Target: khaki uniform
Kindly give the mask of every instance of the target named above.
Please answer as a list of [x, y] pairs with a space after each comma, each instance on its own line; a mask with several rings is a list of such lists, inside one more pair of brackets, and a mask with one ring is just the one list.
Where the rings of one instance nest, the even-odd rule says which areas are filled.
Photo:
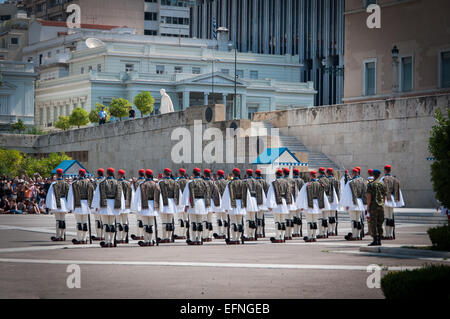
[[[178, 208], [177, 221], [178, 219], [177, 230], [177, 235], [180, 239], [184, 239], [186, 238], [186, 234], [188, 227], [188, 218], [187, 214], [185, 210], [186, 206], [180, 201]], [[185, 177], [180, 177], [177, 181], [179, 189], [181, 193], [183, 192], [188, 181]]]
[[323, 216], [324, 220], [327, 218], [328, 219], [326, 222], [324, 221], [324, 226], [329, 234], [335, 235], [336, 213], [339, 208], [340, 192], [340, 183], [334, 176], [330, 175], [331, 176], [327, 176], [328, 180], [328, 189], [325, 190], [328, 200], [330, 204], [330, 210], [324, 211]]
[[88, 225], [88, 218], [90, 218], [90, 215], [93, 198], [94, 188], [92, 184], [88, 179], [84, 178], [79, 178], [71, 184], [69, 191], [68, 198], [68, 204], [69, 208], [74, 214], [76, 219], [77, 227], [77, 241], [80, 242], [87, 243]]
[[56, 236], [51, 238], [54, 240], [63, 240], [65, 232], [66, 227], [65, 218], [65, 214], [71, 210], [67, 206], [66, 200], [68, 195], [69, 187], [68, 183], [62, 179], [58, 179], [52, 183], [48, 191], [46, 199], [46, 207], [55, 215], [56, 225]]
[[226, 186], [228, 182], [224, 177], [220, 177], [215, 181], [221, 201], [221, 205], [220, 207], [216, 212], [216, 218], [217, 222], [218, 230], [216, 234], [214, 234], [214, 237], [218, 238], [223, 239], [227, 231], [228, 226], [227, 215], [223, 207], [223, 195], [225, 191]]
[[[333, 212], [330, 210], [323, 210], [319, 218], [319, 234], [318, 238], [322, 238], [327, 236], [326, 230], [327, 231], [328, 229], [328, 219], [329, 215]], [[318, 177], [318, 178], [319, 183], [322, 184], [325, 194], [329, 200], [330, 196], [330, 192], [332, 194], [330, 191], [331, 185], [331, 181], [324, 175], [322, 175]]]
[[[95, 239], [102, 240], [104, 239], [104, 229], [101, 217], [97, 209], [92, 209], [91, 211], [94, 217], [95, 223], [95, 228], [94, 226], [95, 232]], [[99, 183], [105, 179], [104, 177], [97, 177], [93, 182], [93, 187], [95, 191]]]
[[[144, 228], [141, 213], [134, 208], [130, 207], [130, 211], [135, 213], [136, 217], [137, 225], [137, 230], [136, 235], [131, 235], [132, 238], [137, 240], [138, 239], [144, 239]], [[135, 196], [136, 196], [137, 189], [138, 191], [140, 185], [146, 181], [145, 177], [141, 177], [136, 180], [136, 182], [132, 185]], [[134, 198], [133, 197], [132, 200], [132, 204], [134, 200]]]
[[168, 177], [164, 177], [159, 183], [162, 199], [162, 204], [160, 208], [160, 214], [162, 225], [162, 239], [167, 242], [168, 241], [172, 241], [172, 235], [174, 231], [174, 224], [173, 220], [176, 213], [177, 213], [180, 199], [180, 193], [179, 184], [174, 180]]
[[203, 219], [204, 226], [202, 235], [203, 241], [212, 241], [213, 233], [213, 215], [217, 212], [221, 210], [220, 205], [221, 207], [221, 199], [219, 190], [217, 186], [214, 181], [209, 178], [204, 178], [204, 182], [205, 181], [209, 188], [209, 192], [211, 195], [210, 202], [211, 204], [208, 210], [207, 214]]
[[[300, 207], [295, 207], [297, 208], [293, 215], [293, 232], [292, 237], [298, 237], [302, 236], [302, 211]], [[303, 179], [295, 175], [293, 179], [296, 185], [296, 192], [294, 195], [293, 193], [295, 202], [297, 202], [297, 198], [299, 195], [300, 190], [301, 190], [305, 183]]]
[[267, 207], [271, 209], [274, 217], [275, 229], [275, 238], [272, 239], [278, 242], [284, 242], [285, 238], [286, 226], [285, 220], [290, 214], [289, 207], [292, 203], [292, 190], [291, 186], [287, 180], [281, 177], [277, 177], [270, 185], [268, 192], [267, 199]]
[[256, 231], [257, 227], [256, 214], [258, 211], [258, 203], [263, 203], [263, 189], [261, 184], [257, 180], [251, 177], [244, 180], [245, 185], [249, 192], [250, 196], [247, 200], [246, 212], [245, 235], [246, 238], [252, 240], [256, 239]]
[[263, 238], [264, 236], [264, 229], [265, 225], [264, 212], [268, 210], [267, 206], [266, 205], [266, 201], [269, 188], [269, 185], [265, 179], [261, 177], [255, 177], [256, 181], [260, 183], [262, 188], [261, 197], [260, 195], [261, 200], [258, 200], [258, 210], [256, 218], [257, 218], [257, 229], [256, 233], [258, 238]]
[[128, 216], [130, 212], [133, 191], [133, 187], [129, 182], [124, 179], [119, 179], [118, 182], [121, 186], [124, 197], [125, 203], [125, 208], [126, 209], [122, 210], [116, 223], [117, 231], [117, 240], [121, 243], [125, 241], [127, 237], [129, 230], [128, 220]]
[[362, 215], [365, 210], [365, 206], [367, 202], [366, 193], [366, 183], [361, 177], [357, 176], [349, 181], [346, 185], [341, 199], [341, 204], [349, 213], [351, 224], [352, 232], [347, 235], [352, 237], [355, 239], [360, 239], [362, 235], [363, 229], [361, 221]]
[[369, 219], [370, 221], [369, 225], [369, 229], [371, 234], [374, 238], [381, 238], [383, 234], [384, 210], [384, 199], [387, 193], [386, 188], [384, 184], [378, 180], [376, 180], [368, 184], [367, 193], [371, 195], [371, 200], [370, 207], [368, 207], [370, 215]]
[[394, 229], [395, 225], [394, 212], [394, 207], [401, 207], [404, 205], [403, 200], [401, 193], [399, 180], [391, 175], [387, 174], [382, 178], [382, 182], [386, 188], [386, 199], [384, 207], [384, 216], [385, 220], [384, 222], [385, 234], [386, 238], [393, 239], [394, 237]]
[[285, 219], [286, 225], [286, 238], [290, 240], [291, 240], [293, 236], [294, 224], [294, 216], [297, 212], [297, 208], [295, 204], [298, 193], [299, 192], [298, 185], [294, 179], [293, 178], [285, 177], [285, 180], [287, 180], [291, 188], [292, 202], [292, 203], [289, 209], [289, 215], [285, 217], [287, 218]]
[[250, 196], [246, 185], [240, 178], [235, 178], [228, 183], [224, 192], [223, 198], [223, 202], [224, 208], [227, 212], [230, 222], [230, 230], [231, 238], [228, 240], [233, 243], [238, 243], [240, 238], [243, 236], [244, 229], [243, 224], [243, 219], [246, 214], [246, 209], [248, 196]]

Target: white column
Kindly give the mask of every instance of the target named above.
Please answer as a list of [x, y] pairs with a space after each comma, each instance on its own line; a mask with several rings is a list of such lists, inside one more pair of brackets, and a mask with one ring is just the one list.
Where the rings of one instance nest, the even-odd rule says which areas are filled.
[[208, 98], [209, 94], [208, 93], [204, 93], [204, 105], [208, 105]]
[[227, 96], [228, 95], [223, 93], [222, 96], [222, 104], [226, 106], [227, 103], [226, 102]]
[[248, 111], [247, 107], [246, 94], [242, 94], [241, 97], [241, 119], [248, 119]]
[[181, 94], [183, 94], [183, 101], [182, 110], [186, 110], [190, 105], [189, 106], [190, 102], [190, 93], [189, 91], [185, 91]]

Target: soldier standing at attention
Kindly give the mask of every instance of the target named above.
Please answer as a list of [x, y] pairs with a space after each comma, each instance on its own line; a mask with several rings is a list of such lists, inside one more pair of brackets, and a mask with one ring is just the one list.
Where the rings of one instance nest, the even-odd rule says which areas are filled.
[[256, 181], [260, 183], [262, 187], [263, 192], [262, 190], [261, 196], [257, 196], [258, 211], [256, 215], [257, 223], [257, 233], [256, 237], [259, 238], [263, 238], [264, 236], [264, 226], [265, 228], [264, 212], [268, 210], [267, 206], [266, 205], [268, 189], [269, 189], [269, 185], [266, 180], [262, 177], [262, 170], [258, 169], [254, 171], [256, 176]]
[[204, 242], [211, 242], [213, 235], [213, 223], [212, 225], [213, 218], [213, 214], [217, 213], [220, 209], [221, 203], [221, 199], [219, 191], [217, 186], [211, 178], [211, 169], [204, 169], [204, 181], [207, 183], [211, 197], [211, 204], [209, 208], [208, 207], [208, 212], [203, 221], [204, 225], [202, 237]]
[[382, 239], [391, 240], [395, 239], [394, 229], [395, 227], [394, 208], [399, 208], [405, 206], [400, 186], [399, 180], [395, 177], [390, 174], [392, 169], [391, 165], [385, 165], [384, 170], [385, 176], [381, 177], [381, 181], [386, 187], [386, 199], [384, 207], [385, 229], [385, 237]]
[[[92, 236], [91, 239], [97, 241], [99, 240], [102, 241], [104, 240], [103, 225], [101, 216], [98, 211], [97, 209], [92, 209], [92, 212], [94, 216], [95, 224], [95, 236]], [[104, 174], [104, 169], [100, 167], [97, 171], [97, 176], [93, 183], [94, 190], [96, 189], [99, 183], [105, 179]]]
[[[189, 227], [188, 223], [188, 219], [186, 211], [186, 207], [182, 201], [181, 200], [181, 195], [180, 197], [179, 204], [177, 207], [179, 224], [178, 225], [178, 234], [174, 235], [175, 240], [176, 239], [181, 239], [186, 240], [186, 234], [187, 230]], [[182, 194], [188, 181], [186, 177], [186, 171], [184, 168], [180, 168], [179, 171], [179, 177], [177, 180], [178, 186], [181, 194]]]
[[290, 188], [291, 186], [292, 203], [289, 207], [289, 214], [286, 218], [285, 223], [286, 221], [286, 234], [285, 239], [288, 240], [292, 240], [293, 236], [294, 220], [294, 214], [296, 213], [297, 209], [295, 203], [297, 196], [299, 190], [296, 183], [293, 178], [290, 178], [290, 172], [289, 168], [285, 168], [283, 169], [284, 179], [288, 181]]
[[381, 173], [379, 170], [374, 170], [373, 175], [375, 180], [369, 183], [367, 191], [367, 209], [370, 221], [369, 225], [371, 234], [373, 238], [373, 242], [368, 246], [381, 246], [381, 240], [383, 232], [384, 212], [384, 205], [386, 197], [386, 186], [379, 180]]
[[46, 202], [46, 206], [50, 212], [54, 213], [56, 221], [56, 236], [52, 236], [51, 239], [53, 241], [64, 241], [64, 235], [66, 227], [65, 220], [65, 214], [71, 210], [67, 206], [66, 197], [67, 199], [69, 188], [69, 184], [63, 180], [63, 169], [57, 169], [56, 173], [57, 177], [56, 181], [52, 182], [47, 193]]
[[[295, 207], [297, 208], [293, 216], [293, 232], [292, 237], [301, 237], [302, 219], [302, 209], [299, 207]], [[296, 187], [297, 193], [293, 194], [295, 202], [297, 203], [297, 198], [299, 195], [299, 193], [303, 187], [305, 183], [303, 179], [299, 176], [300, 173], [298, 168], [294, 168], [293, 171], [293, 179], [296, 185]]]
[[100, 242], [100, 246], [104, 248], [109, 247], [114, 247], [114, 237], [116, 232], [115, 223], [116, 219], [125, 208], [125, 201], [121, 185], [114, 177], [115, 170], [112, 168], [107, 168], [107, 178], [99, 183], [94, 194], [92, 207], [97, 209], [104, 219], [105, 237], [105, 241]]
[[135, 211], [140, 212], [143, 224], [144, 240], [137, 243], [140, 247], [155, 246], [154, 235], [155, 220], [158, 215], [160, 200], [160, 190], [158, 184], [153, 179], [153, 171], [148, 168], [145, 172], [146, 178], [145, 182], [140, 183], [136, 191], [132, 204], [132, 210]]
[[83, 169], [79, 169], [79, 176], [70, 186], [68, 194], [68, 208], [75, 214], [77, 226], [77, 239], [72, 240], [73, 244], [87, 244], [88, 222], [88, 218], [90, 218], [90, 214], [91, 212], [90, 208], [92, 204], [94, 189], [94, 187], [90, 181], [86, 177], [86, 171]]
[[333, 168], [327, 168], [327, 176], [329, 183], [329, 191], [327, 195], [329, 201], [330, 207], [330, 211], [323, 211], [324, 219], [328, 217], [328, 236], [336, 236], [335, 230], [336, 220], [336, 214], [340, 207], [339, 203], [340, 197], [340, 184], [338, 180], [334, 176], [334, 172]]
[[285, 243], [285, 236], [286, 226], [285, 221], [289, 213], [289, 207], [292, 203], [292, 197], [291, 188], [288, 181], [282, 178], [283, 172], [281, 168], [276, 171], [276, 179], [271, 183], [268, 191], [267, 200], [267, 206], [272, 213], [273, 213], [275, 226], [275, 237], [271, 237], [270, 239], [272, 243]]
[[[368, 171], [367, 184], [368, 185], [372, 182], [374, 181], [373, 169], [369, 169]], [[368, 210], [366, 210], [365, 213], [366, 220], [368, 221], [368, 234], [372, 236], [371, 231], [370, 221], [368, 213]], [[367, 198], [367, 195], [366, 196]]]
[[221, 201], [220, 207], [216, 207], [216, 216], [218, 228], [218, 232], [213, 234], [215, 239], [225, 239], [228, 226], [227, 216], [225, 211], [223, 207], [223, 196], [226, 186], [228, 182], [225, 178], [225, 172], [222, 170], [218, 170], [217, 175], [218, 177], [215, 183], [218, 189]]
[[364, 201], [365, 199], [365, 193], [366, 191], [364, 181], [363, 179], [359, 177], [359, 170], [355, 167], [352, 172], [352, 178], [345, 186], [341, 200], [341, 205], [349, 213], [352, 231], [345, 236], [345, 240], [361, 240], [361, 230], [362, 232], [361, 216], [365, 209]]
[[261, 184], [253, 178], [253, 170], [248, 168], [247, 173], [247, 177], [244, 181], [245, 185], [249, 192], [250, 197], [247, 197], [246, 214], [246, 219], [244, 236], [244, 240], [252, 241], [256, 241], [256, 231], [257, 227], [256, 220], [256, 214], [258, 211], [258, 196], [261, 196], [262, 188]]
[[[319, 235], [316, 235], [318, 239], [327, 237], [328, 223], [328, 217], [329, 211], [327, 210], [322, 210], [319, 216]], [[326, 195], [329, 200], [330, 196], [330, 182], [326, 175], [325, 174], [326, 169], [324, 167], [320, 167], [319, 170], [319, 174], [318, 179], [319, 183], [323, 186], [325, 193], [325, 197]]]
[[197, 168], [194, 168], [193, 173], [194, 179], [188, 181], [183, 192], [182, 199], [182, 203], [189, 208], [186, 209], [189, 216], [189, 221], [192, 229], [189, 232], [189, 237], [186, 241], [188, 245], [203, 245], [202, 236], [203, 228], [202, 221], [205, 215], [207, 215], [211, 202], [211, 196], [208, 184], [200, 177], [201, 169]]
[[228, 183], [224, 192], [223, 199], [223, 208], [227, 211], [230, 221], [230, 228], [231, 238], [226, 238], [226, 243], [230, 245], [235, 245], [240, 244], [239, 239], [243, 237], [243, 228], [242, 219], [246, 214], [247, 198], [250, 196], [245, 184], [240, 178], [240, 170], [237, 168], [233, 168], [233, 179]]
[[324, 210], [330, 210], [330, 207], [327, 196], [325, 194], [325, 190], [322, 183], [319, 182], [317, 178], [317, 171], [311, 171], [310, 174], [311, 178], [310, 182], [306, 183], [302, 188], [299, 194], [297, 201], [297, 207], [302, 208], [305, 212], [308, 225], [307, 231], [308, 235], [304, 237], [305, 242], [316, 242], [316, 238], [317, 224], [318, 218]]
[[118, 232], [118, 236], [117, 243], [120, 244], [126, 243], [127, 237], [129, 230], [128, 220], [128, 216], [130, 212], [132, 198], [134, 194], [133, 188], [129, 182], [125, 178], [125, 171], [121, 169], [118, 172], [118, 181], [121, 185], [124, 197], [125, 203], [125, 209], [121, 211], [120, 215], [118, 217], [118, 221], [116, 225]]
[[139, 177], [138, 178], [133, 185], [133, 190], [134, 196], [132, 197], [132, 201], [131, 205], [130, 210], [135, 213], [137, 222], [137, 231], [136, 235], [132, 234], [131, 237], [134, 240], [144, 240], [144, 235], [143, 237], [144, 231], [142, 217], [141, 212], [137, 210], [137, 208], [133, 206], [134, 199], [137, 193], [137, 191], [140, 185], [146, 181], [145, 175], [145, 171], [144, 169], [140, 169], [138, 173]]
[[174, 222], [173, 224], [174, 217], [177, 212], [180, 198], [180, 193], [179, 184], [175, 180], [171, 178], [171, 171], [169, 168], [165, 168], [163, 178], [159, 182], [159, 187], [161, 192], [162, 202], [160, 205], [160, 214], [162, 225], [162, 239], [159, 243], [168, 243], [172, 242], [172, 236], [174, 229]]

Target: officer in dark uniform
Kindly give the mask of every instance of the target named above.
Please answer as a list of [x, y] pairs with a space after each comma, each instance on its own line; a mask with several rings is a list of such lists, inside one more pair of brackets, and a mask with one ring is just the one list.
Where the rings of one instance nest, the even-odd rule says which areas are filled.
[[368, 246], [381, 246], [381, 240], [383, 233], [384, 211], [384, 205], [386, 197], [386, 186], [380, 181], [380, 177], [381, 173], [379, 170], [374, 170], [373, 175], [375, 179], [373, 182], [369, 183], [367, 190], [367, 209], [370, 221], [369, 225], [371, 234], [373, 238], [373, 242]]

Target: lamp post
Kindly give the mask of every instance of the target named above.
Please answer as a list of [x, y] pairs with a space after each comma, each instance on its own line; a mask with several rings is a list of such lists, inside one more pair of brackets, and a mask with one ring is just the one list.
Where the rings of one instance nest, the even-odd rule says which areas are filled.
[[237, 76], [238, 78], [237, 71], [237, 48], [231, 43], [229, 43], [228, 47], [229, 45], [230, 50], [234, 48], [234, 57], [235, 63], [234, 61], [235, 66], [234, 79], [234, 88], [233, 107], [233, 119], [236, 119], [236, 111], [237, 93]]
[[399, 55], [399, 50], [395, 44], [391, 52], [392, 53], [393, 65], [393, 76], [392, 93], [395, 95], [399, 93], [399, 63], [398, 59]]
[[213, 58], [210, 59], [206, 58], [202, 58], [202, 61], [206, 61], [207, 62], [211, 61], [212, 63], [212, 84], [211, 82], [212, 88], [212, 99], [214, 99], [214, 78], [215, 74], [214, 67], [214, 62], [220, 62], [221, 60], [213, 57]]

